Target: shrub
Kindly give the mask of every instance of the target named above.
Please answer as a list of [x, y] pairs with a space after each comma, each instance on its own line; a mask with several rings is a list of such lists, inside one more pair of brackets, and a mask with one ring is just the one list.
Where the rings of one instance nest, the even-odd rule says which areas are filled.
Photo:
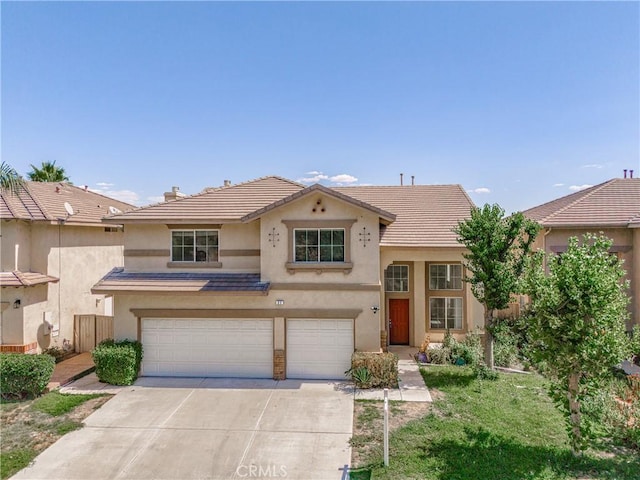
[[435, 364], [453, 364], [462, 365], [466, 364], [470, 365], [474, 365], [478, 363], [482, 357], [482, 349], [480, 337], [477, 333], [469, 333], [462, 342], [457, 341], [447, 330], [441, 348], [430, 348], [427, 352], [430, 361]]
[[51, 347], [43, 350], [42, 353], [45, 354], [49, 355], [53, 357], [56, 363], [58, 363], [63, 360], [64, 357], [66, 353], [62, 348], [55, 346]]
[[472, 367], [475, 377], [480, 380], [498, 380], [498, 372], [489, 368], [483, 361], [479, 361], [477, 364]]
[[511, 325], [506, 322], [499, 321], [495, 323], [493, 328], [494, 344], [494, 362], [496, 366], [507, 367], [513, 366], [518, 361], [518, 336], [514, 331]]
[[398, 356], [392, 353], [354, 352], [351, 361], [351, 368], [344, 373], [356, 383], [358, 388], [396, 388], [398, 383]]
[[3, 398], [16, 398], [21, 399], [27, 397], [34, 397], [42, 393], [47, 386], [53, 373], [55, 366], [55, 361], [53, 357], [49, 355], [43, 354], [36, 355], [32, 354], [8, 353], [2, 353], [0, 356], [0, 391]]
[[102, 342], [92, 351], [92, 355], [96, 368], [96, 374], [100, 381], [115, 385], [130, 385], [137, 379], [143, 354], [141, 342], [127, 340], [116, 342], [112, 340], [107, 340]]

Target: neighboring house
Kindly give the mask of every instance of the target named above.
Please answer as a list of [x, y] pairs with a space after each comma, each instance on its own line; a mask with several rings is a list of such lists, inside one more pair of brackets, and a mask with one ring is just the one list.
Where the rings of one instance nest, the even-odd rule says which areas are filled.
[[104, 225], [101, 218], [113, 212], [134, 208], [130, 205], [66, 183], [27, 182], [17, 194], [2, 190], [0, 201], [0, 226], [1, 269], [0, 276], [1, 316], [0, 351], [37, 352], [53, 346], [74, 345], [74, 314], [111, 314], [111, 298], [91, 293], [91, 287], [115, 265], [123, 265], [123, 236], [122, 227]]
[[536, 246], [548, 253], [561, 253], [566, 251], [569, 237], [581, 237], [586, 233], [602, 233], [613, 240], [611, 251], [623, 260], [630, 286], [629, 293], [631, 297], [630, 311], [631, 315], [627, 327], [630, 331], [632, 326], [640, 322], [640, 178], [616, 178], [530, 209], [523, 212], [526, 216], [538, 222], [543, 228], [536, 242]]
[[376, 351], [389, 339], [391, 343], [419, 345], [428, 331], [433, 341], [441, 340], [447, 327], [460, 336], [482, 323], [482, 309], [462, 280], [462, 250], [451, 228], [468, 215], [473, 204], [460, 186], [421, 186], [328, 188], [318, 184], [308, 187], [274, 176], [208, 190], [200, 194], [181, 198], [175, 188], [171, 200], [107, 218], [105, 222], [125, 225], [124, 268], [115, 268], [92, 288], [95, 294], [115, 296], [115, 337], [139, 339], [144, 345], [143, 375], [226, 376], [277, 378], [344, 378], [353, 350]]

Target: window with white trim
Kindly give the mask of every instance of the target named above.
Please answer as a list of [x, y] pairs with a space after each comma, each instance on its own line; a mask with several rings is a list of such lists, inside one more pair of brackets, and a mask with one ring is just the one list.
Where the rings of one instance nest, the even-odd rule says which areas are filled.
[[430, 297], [430, 327], [433, 329], [449, 329], [462, 330], [463, 308], [463, 299], [459, 297]]
[[429, 290], [462, 290], [462, 264], [431, 264], [429, 267]]
[[217, 262], [219, 255], [219, 232], [216, 230], [176, 230], [171, 232], [172, 236], [171, 261], [176, 262]]
[[345, 229], [294, 229], [294, 262], [345, 262]]
[[390, 292], [409, 292], [409, 269], [407, 265], [389, 265], [385, 271], [385, 291]]

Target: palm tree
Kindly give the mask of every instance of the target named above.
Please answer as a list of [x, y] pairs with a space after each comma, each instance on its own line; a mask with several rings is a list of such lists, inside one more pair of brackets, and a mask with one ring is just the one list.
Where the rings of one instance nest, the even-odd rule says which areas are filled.
[[64, 181], [68, 182], [69, 180], [63, 167], [57, 167], [54, 160], [53, 162], [45, 161], [40, 168], [31, 165], [32, 171], [27, 173], [29, 180], [37, 182], [60, 182]]
[[5, 191], [5, 190], [11, 193], [17, 193], [24, 185], [24, 180], [13, 167], [6, 162], [2, 161], [0, 165], [0, 190]]

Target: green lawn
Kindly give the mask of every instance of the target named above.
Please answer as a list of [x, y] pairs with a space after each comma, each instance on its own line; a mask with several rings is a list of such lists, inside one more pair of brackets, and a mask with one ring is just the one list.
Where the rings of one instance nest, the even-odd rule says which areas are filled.
[[574, 458], [569, 449], [563, 419], [547, 395], [544, 380], [536, 375], [500, 374], [498, 381], [479, 381], [474, 378], [471, 369], [464, 367], [430, 367], [421, 371], [429, 388], [440, 391], [431, 411], [425, 417], [410, 422], [392, 433], [390, 440], [390, 465], [386, 470], [382, 464], [382, 447], [374, 449], [365, 462], [367, 467], [352, 474], [352, 479], [372, 478], [377, 479], [507, 480], [538, 479], [640, 479], [640, 457], [629, 452], [615, 454], [605, 451], [591, 450], [581, 459]]

